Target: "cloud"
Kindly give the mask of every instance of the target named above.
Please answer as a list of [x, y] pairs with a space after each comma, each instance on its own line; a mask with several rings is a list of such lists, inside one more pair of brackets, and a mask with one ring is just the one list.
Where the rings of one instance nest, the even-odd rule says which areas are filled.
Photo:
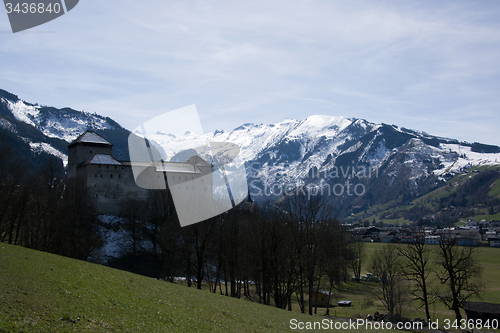
[[[229, 130], [245, 122], [266, 123], [279, 121], [287, 117], [304, 118], [312, 114], [323, 113], [394, 123], [405, 127], [421, 129], [434, 134], [448, 133], [456, 138], [462, 131], [443, 130], [440, 115], [449, 111], [469, 122], [487, 122], [492, 126], [500, 126], [491, 106], [499, 103], [500, 47], [499, 6], [494, 2], [487, 3], [444, 1], [439, 3], [404, 1], [393, 2], [300, 0], [296, 1], [152, 1], [110, 0], [101, 2], [82, 2], [68, 14], [34, 30], [52, 30], [54, 34], [3, 34], [0, 40], [2, 88], [21, 95], [26, 100], [43, 104], [71, 106], [110, 116], [130, 128], [154, 115], [195, 103], [205, 120], [204, 131], [222, 127]], [[429, 122], [414, 123], [411, 117], [417, 113]], [[500, 144], [496, 135], [490, 134], [484, 142]], [[476, 111], [483, 119], [471, 120], [467, 116]], [[472, 142], [476, 134], [470, 133]]]

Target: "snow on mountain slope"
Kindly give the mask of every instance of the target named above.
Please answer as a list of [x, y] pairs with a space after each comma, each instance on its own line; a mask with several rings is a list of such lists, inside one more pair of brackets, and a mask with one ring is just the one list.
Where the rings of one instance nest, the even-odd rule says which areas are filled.
[[333, 138], [340, 132], [353, 122], [343, 117], [319, 116], [312, 116], [303, 121], [293, 120], [289, 119], [276, 124], [262, 124], [258, 125], [250, 124], [245, 124], [237, 128], [230, 132], [218, 131], [199, 136], [192, 133], [188, 133], [177, 137], [171, 134], [163, 133], [159, 132], [148, 136], [148, 138], [158, 143], [165, 151], [165, 157], [174, 155], [182, 150], [191, 148], [211, 142], [229, 142], [238, 144], [241, 150], [240, 154], [244, 160], [252, 160], [258, 157], [261, 152], [269, 149], [284, 140], [304, 140], [308, 142], [308, 145], [313, 145], [323, 137]]
[[474, 152], [472, 151], [471, 147], [466, 146], [457, 144], [441, 144], [442, 149], [446, 151], [453, 152], [458, 156], [456, 159], [443, 162], [443, 167], [434, 171], [435, 174], [440, 176], [445, 173], [456, 173], [460, 172], [465, 169], [473, 166], [488, 165], [495, 165], [500, 164], [500, 153], [489, 153], [489, 154]]
[[29, 142], [30, 147], [32, 151], [37, 153], [42, 152], [42, 151], [57, 157], [62, 160], [64, 167], [66, 167], [68, 162], [68, 157], [67, 155], [62, 153], [58, 150], [54, 148], [47, 143], [39, 143]]
[[34, 106], [25, 104], [24, 102], [20, 100], [16, 102], [13, 102], [9, 100], [2, 98], [2, 100], [6, 102], [14, 117], [19, 120], [25, 123], [36, 127], [36, 123], [33, 121], [39, 114], [39, 107]]
[[157, 133], [149, 138], [155, 141], [157, 146], [161, 146], [165, 152], [163, 157], [167, 159], [180, 151], [206, 144], [211, 141], [235, 143], [241, 148], [240, 155], [247, 163], [248, 183], [257, 181], [261, 188], [291, 184], [298, 187], [307, 184], [324, 184], [326, 180], [310, 180], [311, 169], [315, 168], [319, 173], [326, 174], [334, 168], [365, 167], [375, 170], [390, 184], [405, 182], [415, 189], [426, 179], [432, 176], [444, 179], [446, 174], [453, 174], [473, 165], [484, 164], [496, 164], [500, 159], [500, 154], [488, 154], [472, 152], [471, 147], [458, 147], [455, 140], [431, 136], [427, 133], [405, 129], [383, 124], [373, 124], [361, 119], [350, 119], [321, 115], [315, 115], [301, 121], [291, 119], [275, 124], [244, 124], [230, 132], [218, 131], [201, 135], [189, 133], [179, 136], [163, 133]]
[[14, 118], [34, 127], [41, 131], [46, 136], [52, 138], [58, 138], [70, 142], [83, 132], [90, 127], [94, 129], [114, 129], [118, 127], [117, 124], [104, 117], [83, 112], [76, 111], [71, 109], [57, 109], [48, 107], [44, 107], [32, 105], [21, 100], [14, 101], [4, 98], [0, 98], [0, 101], [4, 103], [10, 111]]

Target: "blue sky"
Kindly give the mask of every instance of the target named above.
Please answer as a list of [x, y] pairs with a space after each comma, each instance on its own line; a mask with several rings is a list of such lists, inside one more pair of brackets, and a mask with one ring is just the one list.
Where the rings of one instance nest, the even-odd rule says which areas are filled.
[[314, 0], [192, 1], [175, 1], [82, 0], [72, 11], [50, 23], [12, 35], [5, 10], [0, 16], [0, 88], [13, 92], [26, 101], [59, 107], [67, 106], [108, 116], [130, 129], [159, 114], [195, 103], [205, 132], [221, 129], [230, 130], [244, 123], [276, 123], [288, 118], [301, 119], [316, 114], [361, 118], [377, 123], [388, 123], [424, 131], [436, 135], [500, 145], [500, 1], [318, 1]]

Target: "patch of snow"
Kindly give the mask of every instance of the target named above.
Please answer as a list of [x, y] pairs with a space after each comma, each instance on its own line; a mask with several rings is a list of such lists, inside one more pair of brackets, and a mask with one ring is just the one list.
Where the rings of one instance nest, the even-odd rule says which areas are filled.
[[391, 151], [385, 146], [385, 140], [381, 140], [378, 145], [372, 153], [366, 157], [366, 159], [370, 165], [371, 167], [375, 167], [377, 168], [381, 166], [387, 159], [390, 155]]
[[314, 115], [307, 118], [303, 121], [292, 131], [291, 130], [290, 136], [301, 136], [305, 135], [312, 136], [318, 136], [333, 137], [335, 136], [344, 129], [349, 126], [352, 122], [344, 117], [338, 116], [334, 117], [325, 115]]
[[500, 153], [492, 153], [490, 154], [473, 152], [470, 147], [457, 144], [441, 144], [440, 147], [443, 152], [454, 153], [455, 159], [448, 159], [442, 162], [444, 167], [434, 171], [434, 174], [439, 176], [448, 173], [459, 173], [468, 168], [473, 166], [492, 165], [500, 165]]
[[106, 264], [110, 259], [117, 258], [124, 254], [124, 249], [128, 241], [128, 238], [126, 233], [120, 226], [123, 221], [122, 218], [110, 215], [101, 215], [97, 217], [105, 225], [100, 230], [104, 242], [102, 247], [94, 254], [94, 258], [99, 262]]
[[13, 133], [17, 133], [15, 126], [5, 119], [0, 119], [0, 126], [8, 130]]
[[23, 102], [24, 101], [19, 100], [15, 103], [3, 98], [1, 99], [6, 102], [8, 106], [15, 118], [25, 123], [36, 127], [35, 119], [39, 113], [39, 107], [28, 105]]
[[37, 153], [44, 152], [50, 154], [59, 158], [62, 160], [64, 166], [66, 167], [68, 162], [68, 155], [64, 154], [47, 143], [39, 143], [29, 142], [30, 147], [33, 152]]
[[84, 112], [73, 114], [68, 113], [64, 111], [55, 111], [51, 110], [41, 113], [42, 107], [29, 105], [20, 100], [13, 102], [3, 98], [1, 100], [5, 102], [15, 118], [40, 130], [45, 135], [52, 138], [58, 138], [70, 142], [77, 138], [83, 132], [90, 127], [93, 129], [109, 129], [113, 128], [106, 119], [101, 117]]

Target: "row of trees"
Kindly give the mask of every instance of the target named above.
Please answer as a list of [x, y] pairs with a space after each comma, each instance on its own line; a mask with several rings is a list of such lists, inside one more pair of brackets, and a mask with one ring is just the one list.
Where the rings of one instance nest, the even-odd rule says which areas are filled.
[[81, 259], [86, 259], [102, 244], [96, 220], [84, 184], [76, 179], [68, 180], [64, 179], [64, 170], [60, 161], [55, 158], [49, 158], [36, 170], [29, 168], [22, 158], [16, 154], [8, 140], [0, 136], [0, 242], [5, 242], [21, 245], [35, 249], [50, 252]]
[[380, 299], [387, 310], [393, 314], [401, 314], [403, 304], [409, 294], [413, 300], [418, 301], [424, 309], [427, 321], [431, 320], [429, 306], [436, 301], [440, 301], [455, 313], [456, 318], [459, 322], [462, 317], [460, 311], [466, 301], [473, 296], [480, 296], [480, 292], [483, 286], [481, 280], [481, 268], [475, 259], [475, 247], [458, 246], [455, 237], [443, 237], [439, 246], [433, 247], [426, 245], [423, 236], [417, 238], [415, 243], [398, 245], [386, 245], [372, 262], [373, 271], [381, 280], [381, 288]]
[[130, 200], [126, 206], [126, 227], [130, 236], [130, 249], [132, 265], [136, 264], [135, 259], [145, 243], [149, 244], [149, 252], [156, 255], [163, 268], [163, 275], [170, 281], [179, 276], [186, 277], [188, 285], [195, 284], [200, 289], [203, 281], [208, 283], [211, 291], [234, 297], [256, 297], [261, 303], [291, 310], [293, 300], [297, 300], [302, 312], [313, 314], [315, 304], [313, 298], [314, 291], [320, 288], [330, 289], [350, 278], [350, 269], [357, 260], [355, 248], [345, 228], [333, 217], [326, 198], [319, 196], [294, 195], [286, 198], [279, 203], [258, 205], [253, 203], [245, 202], [228, 212], [203, 222], [180, 228], [172, 204], [172, 200], [168, 191], [152, 191], [147, 203]]
[[[207, 221], [183, 228], [179, 227], [168, 191], [151, 193], [150, 200], [142, 212], [134, 204], [128, 205], [130, 212], [129, 224], [136, 228], [139, 220], [146, 222], [139, 233], [152, 242], [153, 252], [158, 254], [165, 269], [164, 274], [171, 281], [176, 276], [185, 276], [190, 286], [193, 280], [200, 289], [203, 281], [207, 281], [211, 291], [234, 297], [253, 296], [249, 286], [253, 283], [259, 302], [285, 309], [291, 309], [292, 298], [296, 297], [301, 311], [313, 314], [315, 306], [313, 296], [315, 290], [331, 288], [346, 281], [352, 273], [359, 282], [364, 258], [364, 243], [352, 242], [349, 234], [339, 221], [331, 216], [332, 211], [324, 197], [318, 196], [311, 197], [296, 195], [287, 197], [276, 204], [257, 205], [245, 203], [227, 213]], [[401, 314], [403, 305], [409, 296], [420, 302], [425, 311], [427, 320], [430, 321], [429, 305], [436, 301], [441, 301], [461, 319], [460, 309], [468, 299], [481, 292], [481, 268], [475, 260], [474, 248], [458, 246], [454, 237], [445, 235], [439, 246], [428, 246], [423, 236], [417, 237], [415, 243], [395, 245], [388, 244], [372, 261], [372, 272], [381, 279], [380, 299], [390, 313]], [[132, 245], [135, 253], [137, 243], [133, 240]]]

